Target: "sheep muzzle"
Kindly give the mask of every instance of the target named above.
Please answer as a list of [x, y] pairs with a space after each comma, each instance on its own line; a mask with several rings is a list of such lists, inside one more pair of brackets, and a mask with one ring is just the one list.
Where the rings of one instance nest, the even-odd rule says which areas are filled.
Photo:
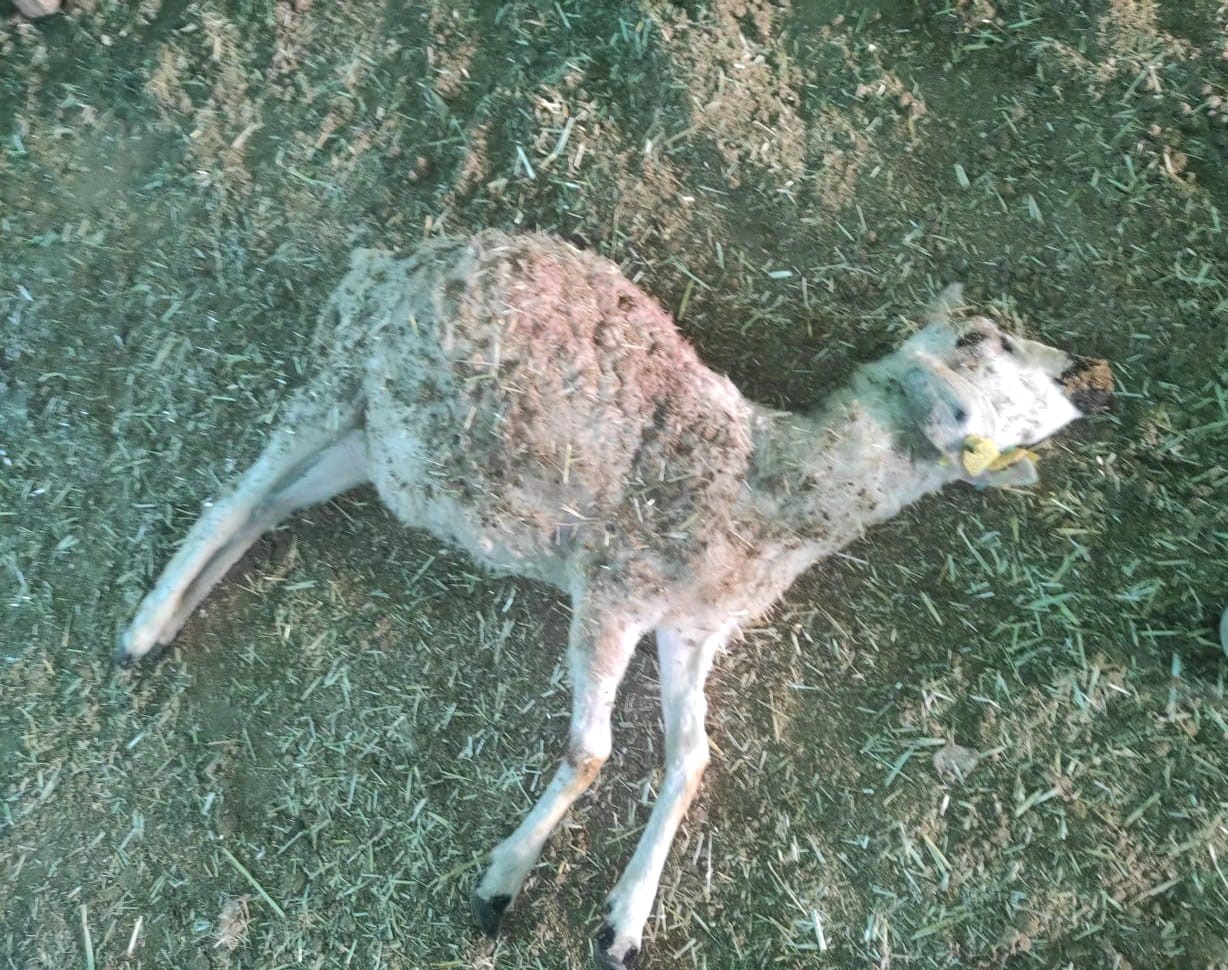
[[1115, 402], [1113, 377], [1108, 361], [1097, 358], [1075, 357], [1072, 365], [1065, 370], [1058, 379], [1068, 399], [1085, 414], [1106, 412], [1113, 409]]

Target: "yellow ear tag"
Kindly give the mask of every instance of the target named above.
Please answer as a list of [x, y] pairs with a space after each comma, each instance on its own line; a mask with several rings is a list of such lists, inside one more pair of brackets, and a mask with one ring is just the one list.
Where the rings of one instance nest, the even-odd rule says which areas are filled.
[[1038, 456], [1033, 452], [1025, 448], [1013, 447], [1000, 453], [987, 467], [990, 472], [997, 472], [1026, 459], [1030, 459], [1034, 462], [1038, 460]]
[[1011, 447], [1001, 452], [991, 439], [977, 435], [969, 435], [964, 439], [961, 457], [961, 463], [965, 472], [972, 476], [1001, 471], [1025, 459], [1030, 459], [1035, 462], [1038, 458], [1035, 453], [1025, 448]]
[[973, 476], [977, 476], [991, 469], [995, 461], [1000, 460], [1002, 456], [994, 442], [986, 437], [975, 435], [969, 435], [964, 439], [961, 456], [961, 463], [965, 472]]

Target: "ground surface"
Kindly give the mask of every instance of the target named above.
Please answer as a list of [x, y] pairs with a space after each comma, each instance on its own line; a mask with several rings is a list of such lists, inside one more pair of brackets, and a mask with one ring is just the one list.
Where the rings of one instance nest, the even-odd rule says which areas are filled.
[[[121, 675], [109, 665], [113, 637], [205, 498], [255, 453], [277, 404], [306, 371], [305, 336], [353, 245], [411, 246], [427, 232], [544, 227], [607, 253], [675, 312], [704, 357], [762, 402], [800, 408], [911, 330], [924, 299], [951, 278], [1049, 343], [1113, 359], [1121, 405], [1044, 448], [1041, 486], [1022, 494], [951, 492], [926, 502], [804, 578], [780, 610], [724, 659], [710, 689], [715, 763], [671, 857], [647, 941], [651, 967], [1202, 967], [1228, 963], [1228, 668], [1210, 634], [1228, 587], [1228, 8], [1212, 0], [857, 2], [737, 0], [461, 3], [82, 1], [66, 16], [28, 24], [1, 3], [0, 150], [0, 967], [563, 967], [584, 965], [604, 892], [629, 854], [660, 776], [654, 658], [644, 650], [619, 702], [615, 758], [551, 844], [496, 948], [473, 932], [465, 902], [482, 858], [540, 791], [562, 746], [568, 697], [559, 660], [567, 609], [548, 589], [484, 575], [428, 537], [398, 530], [368, 491], [352, 494], [263, 541], [157, 665]], [[981, 756], [962, 781], [949, 769], [950, 741]]]

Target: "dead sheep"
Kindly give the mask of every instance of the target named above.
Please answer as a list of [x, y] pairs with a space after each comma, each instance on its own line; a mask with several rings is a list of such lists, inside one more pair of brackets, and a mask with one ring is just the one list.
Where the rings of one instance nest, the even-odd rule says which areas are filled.
[[769, 610], [800, 573], [919, 498], [957, 480], [981, 486], [1023, 485], [1035, 480], [1034, 456], [1025, 449], [1109, 401], [1111, 380], [1104, 362], [1074, 359], [1056, 348], [1008, 334], [983, 316], [955, 325], [949, 313], [959, 291], [947, 290], [925, 325], [888, 356], [863, 366], [813, 414], [777, 413], [747, 401], [730, 381], [704, 366], [667, 313], [608, 260], [544, 235], [488, 232], [470, 238], [429, 240], [408, 258], [362, 249], [325, 308], [316, 338], [320, 372], [293, 398], [257, 462], [196, 523], [119, 640], [118, 660], [131, 663], [173, 639], [193, 610], [257, 538], [294, 512], [369, 482], [401, 521], [462, 547], [486, 567], [551, 583], [572, 597], [568, 654], [574, 704], [566, 753], [552, 781], [517, 829], [497, 847], [472, 897], [475, 919], [493, 936], [559, 820], [594, 780], [611, 751], [611, 708], [633, 650], [645, 633], [656, 633], [666, 750], [665, 780], [631, 861], [606, 900], [606, 919], [597, 935], [597, 962], [608, 969], [633, 965], [672, 840], [709, 760], [704, 683], [716, 655], [738, 630]]

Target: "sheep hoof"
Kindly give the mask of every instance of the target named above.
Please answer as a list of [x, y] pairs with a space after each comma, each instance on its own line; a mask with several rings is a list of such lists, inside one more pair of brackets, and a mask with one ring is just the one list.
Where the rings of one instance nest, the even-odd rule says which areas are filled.
[[636, 967], [640, 951], [636, 945], [616, 944], [616, 930], [608, 923], [603, 923], [596, 936], [596, 948], [594, 953], [595, 965], [600, 970], [631, 970]]
[[122, 634], [117, 637], [115, 650], [113, 655], [113, 659], [116, 666], [122, 669], [126, 669], [132, 667], [135, 662], [135, 658], [129, 653], [127, 649], [125, 636]]
[[471, 911], [475, 920], [484, 933], [491, 938], [495, 938], [498, 934], [504, 913], [511, 900], [511, 896], [504, 894], [498, 894], [486, 900], [475, 891], [471, 896]]
[[159, 643], [143, 654], [135, 654], [128, 649], [125, 636], [121, 634], [117, 639], [116, 646], [113, 656], [113, 662], [118, 669], [130, 669], [142, 663], [151, 666], [156, 662], [161, 660], [170, 650], [170, 645], [166, 643]]

